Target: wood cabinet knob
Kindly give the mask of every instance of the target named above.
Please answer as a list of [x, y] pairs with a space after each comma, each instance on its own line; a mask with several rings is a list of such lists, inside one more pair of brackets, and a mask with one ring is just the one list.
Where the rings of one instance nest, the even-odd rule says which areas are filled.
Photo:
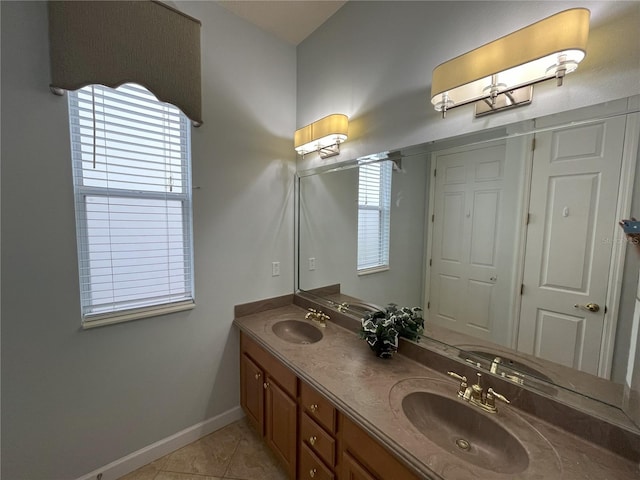
[[317, 404], [313, 404], [309, 407], [311, 411], [312, 412], [317, 412], [319, 408]]
[[255, 373], [254, 377], [255, 377], [256, 380], [260, 379], [261, 375], [260, 373]]
[[316, 473], [317, 473], [317, 470], [314, 468], [309, 471], [309, 476], [312, 478], [314, 478]]
[[309, 438], [309, 442], [312, 446], [315, 445], [316, 441], [317, 441], [317, 437], [316, 436], [312, 436]]
[[270, 386], [269, 382], [264, 382], [263, 384], [263, 388], [266, 389]]

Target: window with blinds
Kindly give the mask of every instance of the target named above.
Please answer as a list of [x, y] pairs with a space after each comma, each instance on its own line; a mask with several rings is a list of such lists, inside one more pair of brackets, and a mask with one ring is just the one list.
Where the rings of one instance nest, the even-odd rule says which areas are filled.
[[366, 164], [359, 167], [359, 194], [358, 217], [358, 257], [357, 268], [359, 273], [366, 273], [388, 268], [389, 262], [390, 213], [391, 193], [392, 161]]
[[190, 142], [190, 127], [187, 117], [174, 106], [158, 101], [152, 93], [138, 85], [127, 84], [115, 89], [94, 84], [69, 93], [69, 109], [83, 326], [93, 326], [177, 311], [193, 307], [193, 283]]

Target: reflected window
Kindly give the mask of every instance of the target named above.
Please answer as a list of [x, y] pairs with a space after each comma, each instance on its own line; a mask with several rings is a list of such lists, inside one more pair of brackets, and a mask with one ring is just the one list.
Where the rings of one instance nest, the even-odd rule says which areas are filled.
[[174, 106], [158, 101], [152, 93], [138, 85], [127, 84], [115, 89], [94, 84], [69, 93], [69, 110], [82, 314], [84, 325], [120, 315], [137, 318], [178, 310], [193, 305], [193, 284], [190, 143], [190, 126], [187, 117]]
[[359, 273], [366, 273], [388, 268], [389, 264], [390, 203], [391, 195], [392, 161], [366, 164], [359, 167], [359, 193], [358, 216], [358, 257], [357, 268]]

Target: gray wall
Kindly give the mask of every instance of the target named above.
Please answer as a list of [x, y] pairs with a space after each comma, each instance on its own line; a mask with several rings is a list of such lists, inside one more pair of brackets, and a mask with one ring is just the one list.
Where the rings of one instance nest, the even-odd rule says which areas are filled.
[[[192, 311], [81, 331], [71, 167], [66, 99], [49, 93], [47, 9], [45, 2], [1, 2], [2, 81], [1, 85], [2, 225], [2, 348], [2, 477], [6, 479], [73, 479], [192, 425], [239, 406], [238, 334], [232, 325], [233, 305], [291, 292], [293, 283], [293, 172], [295, 168], [291, 134], [295, 130], [296, 49], [268, 35], [211, 2], [179, 2], [179, 8], [202, 21], [203, 126], [192, 131], [194, 206], [196, 308]], [[271, 277], [271, 261], [281, 261], [281, 277]]]

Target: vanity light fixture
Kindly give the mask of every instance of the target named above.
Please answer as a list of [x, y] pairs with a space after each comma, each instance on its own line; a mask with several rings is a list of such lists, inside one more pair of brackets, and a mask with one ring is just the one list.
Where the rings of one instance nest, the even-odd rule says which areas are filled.
[[326, 158], [340, 154], [339, 145], [347, 139], [348, 127], [348, 117], [343, 114], [332, 114], [297, 130], [294, 136], [294, 147], [297, 153], [303, 156], [308, 153], [318, 151], [321, 158]]
[[444, 118], [447, 110], [476, 102], [476, 117], [531, 103], [534, 84], [556, 77], [558, 86], [562, 85], [564, 76], [574, 71], [585, 56], [589, 29], [590, 10], [583, 8], [576, 8], [560, 12], [468, 52], [439, 65], [434, 69], [432, 77], [431, 102]]

